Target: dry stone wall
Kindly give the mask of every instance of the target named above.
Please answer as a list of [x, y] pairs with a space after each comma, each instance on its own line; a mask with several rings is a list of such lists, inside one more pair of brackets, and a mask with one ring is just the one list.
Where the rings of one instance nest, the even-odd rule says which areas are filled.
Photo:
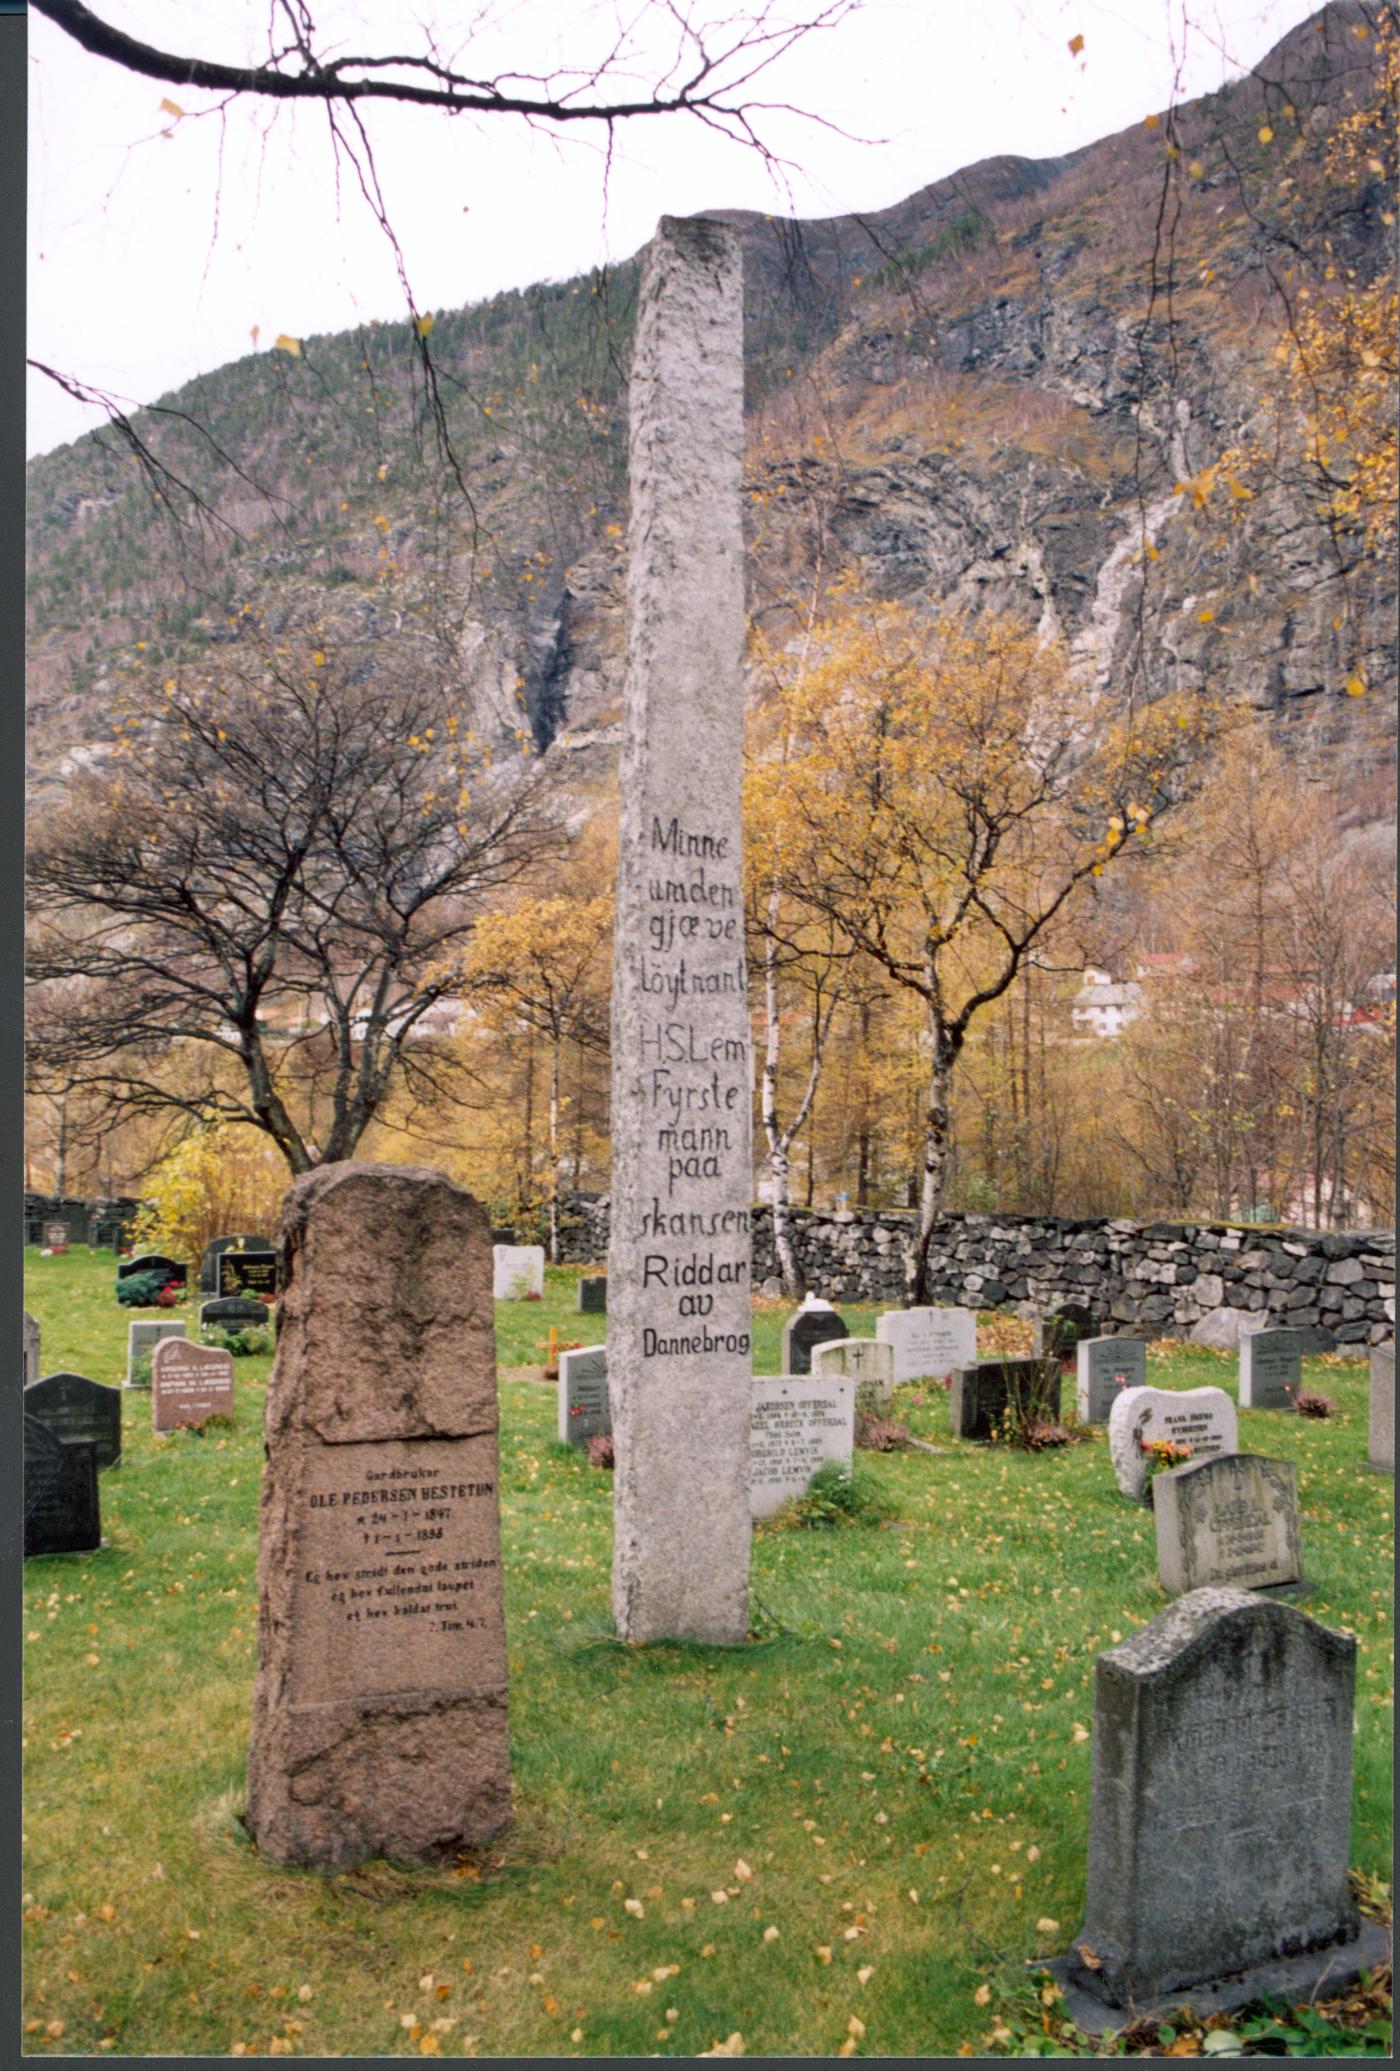
[[[1070, 1301], [1085, 1306], [1100, 1329], [1138, 1332], [1146, 1336], [1182, 1335], [1214, 1308], [1235, 1308], [1293, 1329], [1328, 1328], [1342, 1345], [1384, 1342], [1394, 1337], [1394, 1231], [1311, 1232], [1292, 1228], [1253, 1229], [1220, 1224], [969, 1214], [947, 1217], [938, 1224], [931, 1251], [932, 1301], [978, 1308], [1048, 1312]], [[795, 1252], [807, 1289], [833, 1302], [903, 1303], [902, 1246], [912, 1218], [898, 1212], [865, 1212], [850, 1220], [798, 1211], [791, 1218]], [[585, 1264], [607, 1256], [608, 1201], [580, 1197], [568, 1203], [561, 1257]], [[752, 1217], [753, 1284], [760, 1292], [777, 1271], [770, 1209], [759, 1205]]]

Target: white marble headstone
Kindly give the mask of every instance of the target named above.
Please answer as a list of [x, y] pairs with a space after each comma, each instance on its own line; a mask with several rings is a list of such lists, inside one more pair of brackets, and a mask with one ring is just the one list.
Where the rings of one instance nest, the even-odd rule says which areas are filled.
[[751, 1517], [758, 1520], [774, 1514], [788, 1498], [804, 1495], [814, 1473], [830, 1460], [842, 1461], [849, 1467], [853, 1455], [855, 1381], [849, 1378], [814, 1375], [753, 1377], [749, 1459]]
[[517, 1299], [543, 1295], [545, 1253], [542, 1246], [493, 1245], [493, 1299]]
[[811, 1371], [816, 1376], [850, 1378], [856, 1382], [855, 1408], [862, 1413], [875, 1412], [887, 1404], [894, 1386], [894, 1352], [892, 1346], [878, 1338], [850, 1337], [813, 1348]]
[[606, 1345], [596, 1345], [562, 1352], [559, 1359], [558, 1398], [558, 1438], [562, 1442], [582, 1447], [594, 1436], [609, 1434], [612, 1430], [608, 1389]]
[[886, 1312], [877, 1319], [876, 1336], [894, 1349], [894, 1385], [917, 1379], [945, 1379], [958, 1368], [975, 1363], [977, 1352], [975, 1313], [962, 1307], [933, 1306]]
[[1145, 1385], [1122, 1391], [1112, 1406], [1108, 1422], [1109, 1449], [1118, 1485], [1124, 1494], [1140, 1501], [1147, 1479], [1146, 1445], [1156, 1438], [1189, 1447], [1192, 1460], [1238, 1451], [1238, 1421], [1235, 1405], [1223, 1389], [1208, 1386], [1179, 1392]]

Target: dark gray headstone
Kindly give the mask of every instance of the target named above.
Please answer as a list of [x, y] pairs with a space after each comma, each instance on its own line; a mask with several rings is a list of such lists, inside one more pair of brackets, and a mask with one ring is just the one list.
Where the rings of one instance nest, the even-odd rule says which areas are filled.
[[1130, 1639], [1097, 1657], [1090, 1834], [1084, 1926], [1068, 1957], [1049, 1967], [1065, 1986], [1068, 2011], [1086, 2026], [1122, 2026], [1180, 1993], [1197, 2009], [1244, 2005], [1265, 1990], [1303, 1999], [1325, 1973], [1329, 1995], [1377, 1959], [1374, 1937], [1362, 1936], [1348, 1881], [1356, 1640], [1318, 1624], [1293, 1606], [1223, 1586], [1186, 1594]]
[[1373, 1347], [1370, 1356], [1369, 1391], [1369, 1430], [1368, 1463], [1375, 1471], [1394, 1473], [1394, 1408], [1395, 1346], [1391, 1344]]
[[25, 1416], [35, 1417], [61, 1438], [93, 1443], [99, 1469], [119, 1464], [121, 1456], [121, 1392], [75, 1373], [57, 1372], [34, 1381], [22, 1391]]
[[96, 1448], [89, 1442], [63, 1440], [42, 1421], [26, 1415], [23, 1427], [24, 1556], [89, 1551], [101, 1545]]
[[950, 1390], [950, 1426], [954, 1435], [965, 1439], [988, 1440], [1010, 1410], [1034, 1408], [1039, 1419], [1051, 1423], [1059, 1418], [1061, 1377], [1058, 1359], [1048, 1357], [981, 1361], [955, 1370]]
[[1123, 1388], [1145, 1384], [1146, 1345], [1143, 1340], [1130, 1337], [1089, 1337], [1080, 1339], [1076, 1349], [1077, 1373], [1077, 1413], [1081, 1423], [1106, 1423], [1114, 1401]]
[[578, 1282], [577, 1306], [580, 1313], [602, 1313], [606, 1311], [607, 1281], [606, 1275], [584, 1275]]
[[1037, 1355], [1054, 1356], [1065, 1362], [1072, 1358], [1081, 1339], [1094, 1334], [1095, 1316], [1086, 1306], [1074, 1303], [1066, 1303], [1046, 1317], [1037, 1319], [1034, 1341], [1034, 1351]]
[[277, 1287], [277, 1255], [274, 1249], [256, 1250], [226, 1250], [217, 1261], [219, 1294], [226, 1297], [249, 1296], [261, 1299], [274, 1297]]
[[267, 1326], [271, 1313], [266, 1303], [249, 1296], [217, 1297], [200, 1304], [199, 1321], [201, 1328], [207, 1325], [236, 1331], [249, 1326]]
[[1296, 1406], [1296, 1395], [1301, 1382], [1301, 1350], [1298, 1332], [1288, 1329], [1262, 1331], [1241, 1337], [1239, 1349], [1239, 1406], [1243, 1408], [1293, 1410]]
[[844, 1339], [849, 1335], [848, 1328], [836, 1311], [830, 1307], [808, 1308], [804, 1307], [793, 1314], [783, 1328], [781, 1361], [784, 1375], [810, 1374], [812, 1350], [818, 1345]]
[[39, 1378], [40, 1352], [40, 1325], [26, 1310], [23, 1314], [22, 1354], [22, 1383], [26, 1385]]
[[1302, 1556], [1296, 1468], [1293, 1462], [1234, 1452], [1192, 1462], [1154, 1476], [1151, 1483], [1160, 1583], [1171, 1595], [1223, 1584], [1253, 1590], [1302, 1582]]
[[118, 1262], [117, 1277], [118, 1282], [139, 1273], [161, 1271], [165, 1273], [167, 1282], [174, 1281], [183, 1287], [187, 1284], [188, 1268], [184, 1262], [174, 1260], [163, 1254], [155, 1253], [143, 1253]]
[[232, 1249], [266, 1252], [275, 1250], [275, 1246], [270, 1239], [260, 1234], [226, 1234], [215, 1238], [205, 1248], [201, 1258], [199, 1284], [201, 1290], [211, 1295], [219, 1292], [218, 1263], [223, 1254]]

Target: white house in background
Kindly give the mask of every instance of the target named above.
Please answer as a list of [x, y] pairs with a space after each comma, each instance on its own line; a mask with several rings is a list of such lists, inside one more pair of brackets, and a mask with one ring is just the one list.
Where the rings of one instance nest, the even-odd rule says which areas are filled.
[[1071, 1021], [1077, 1031], [1101, 1039], [1117, 1036], [1142, 1011], [1142, 987], [1135, 981], [1115, 983], [1108, 972], [1092, 967], [1086, 967], [1081, 986], [1071, 1004]]

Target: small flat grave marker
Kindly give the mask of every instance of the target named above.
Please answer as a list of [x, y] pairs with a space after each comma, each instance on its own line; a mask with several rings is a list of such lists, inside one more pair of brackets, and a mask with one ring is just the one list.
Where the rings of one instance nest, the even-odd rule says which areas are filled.
[[914, 1380], [945, 1380], [961, 1367], [973, 1364], [977, 1359], [976, 1316], [970, 1309], [951, 1306], [930, 1306], [882, 1313], [877, 1320], [876, 1336], [893, 1348], [895, 1386]]
[[596, 1345], [560, 1353], [558, 1385], [558, 1436], [561, 1441], [584, 1448], [593, 1436], [610, 1434], [612, 1429], [608, 1388], [606, 1345]]
[[234, 1375], [232, 1354], [222, 1349], [204, 1346], [186, 1339], [168, 1339], [157, 1345], [152, 1356], [152, 1398], [153, 1430], [159, 1434], [200, 1423], [214, 1415], [234, 1415]]
[[949, 1398], [950, 1427], [955, 1437], [986, 1442], [993, 1437], [995, 1428], [1009, 1412], [1018, 1408], [1034, 1409], [1039, 1420], [1055, 1423], [1060, 1413], [1061, 1376], [1058, 1361], [1048, 1357], [1016, 1359], [985, 1359], [957, 1369], [953, 1377]]
[[1261, 1331], [1241, 1337], [1239, 1348], [1239, 1372], [1238, 1397], [1241, 1408], [1291, 1410], [1295, 1408], [1297, 1390], [1301, 1383], [1301, 1349], [1299, 1333], [1286, 1329]]
[[887, 1404], [894, 1387], [894, 1348], [878, 1338], [849, 1337], [845, 1339], [817, 1345], [812, 1352], [811, 1372], [818, 1377], [844, 1377], [855, 1381], [855, 1409], [862, 1414], [875, 1414]]
[[854, 1447], [854, 1380], [808, 1374], [804, 1376], [754, 1376], [749, 1456], [750, 1508], [754, 1520], [772, 1516], [788, 1498], [804, 1495], [816, 1470], [832, 1460], [851, 1466]]
[[58, 1372], [38, 1379], [24, 1389], [23, 1404], [25, 1415], [39, 1419], [60, 1438], [94, 1444], [98, 1469], [119, 1464], [121, 1456], [121, 1391], [72, 1372]]
[[1327, 1996], [1343, 1991], [1361, 1970], [1389, 1960], [1389, 1932], [1359, 1919], [1347, 1885], [1356, 1642], [1289, 1605], [1228, 1586], [1192, 1591], [1096, 1662], [1090, 1827], [1084, 1925], [1068, 1956], [1046, 1966], [1064, 1989], [1069, 2016], [1093, 2034], [1188, 2003], [1202, 2019], [1274, 1992], [1289, 2005], [1310, 1998], [1325, 1977]]
[[1369, 1430], [1368, 1463], [1373, 1470], [1393, 1474], [1395, 1470], [1394, 1427], [1395, 1347], [1393, 1343], [1372, 1347], [1370, 1358], [1369, 1387]]
[[812, 1352], [816, 1346], [844, 1339], [849, 1335], [848, 1328], [831, 1304], [823, 1302], [812, 1302], [798, 1309], [785, 1323], [782, 1334], [781, 1354], [784, 1373], [792, 1376], [812, 1371]]
[[1106, 1423], [1114, 1400], [1124, 1387], [1145, 1385], [1146, 1347], [1144, 1340], [1127, 1337], [1091, 1337], [1080, 1339], [1076, 1349], [1077, 1369], [1077, 1413], [1081, 1423]]
[[545, 1253], [542, 1245], [493, 1245], [493, 1299], [522, 1299], [543, 1295]]
[[583, 1275], [578, 1282], [577, 1305], [579, 1313], [602, 1313], [606, 1311], [607, 1301], [607, 1275]]
[[38, 1321], [25, 1310], [23, 1315], [22, 1360], [22, 1384], [26, 1385], [39, 1377], [41, 1335]]
[[96, 1550], [101, 1540], [96, 1451], [92, 1442], [63, 1439], [38, 1419], [25, 1415], [23, 1433], [24, 1556]]
[[1193, 1462], [1153, 1476], [1152, 1489], [1160, 1583], [1172, 1594], [1225, 1584], [1252, 1590], [1297, 1583], [1303, 1579], [1296, 1466], [1291, 1462], [1235, 1452]]
[[277, 1253], [271, 1249], [258, 1251], [230, 1249], [224, 1252], [217, 1261], [219, 1295], [226, 1297], [250, 1296], [260, 1299], [269, 1299], [275, 1296], [277, 1288]]
[[1146, 1386], [1122, 1391], [1111, 1408], [1108, 1424], [1110, 1454], [1120, 1491], [1137, 1501], [1142, 1499], [1147, 1480], [1147, 1447], [1156, 1439], [1190, 1447], [1190, 1458], [1206, 1458], [1238, 1450], [1238, 1424], [1235, 1404], [1223, 1389], [1212, 1387], [1175, 1391]]
[[132, 1320], [128, 1330], [128, 1357], [125, 1386], [130, 1387], [149, 1387], [149, 1377], [136, 1379], [137, 1364], [148, 1354], [153, 1354], [155, 1346], [166, 1339], [175, 1338], [185, 1339], [188, 1335], [186, 1321], [173, 1319], [156, 1321]]

